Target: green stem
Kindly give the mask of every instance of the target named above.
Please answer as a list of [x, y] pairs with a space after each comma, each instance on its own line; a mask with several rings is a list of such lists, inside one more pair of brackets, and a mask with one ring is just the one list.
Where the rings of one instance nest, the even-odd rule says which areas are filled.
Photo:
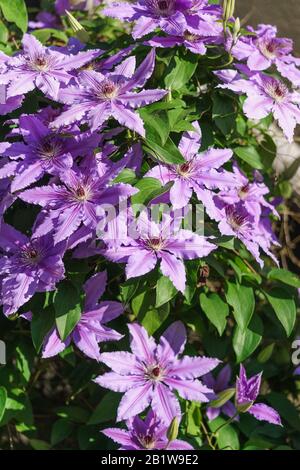
[[208, 431], [206, 427], [203, 422], [202, 420], [200, 424], [203, 430], [209, 446], [212, 448], [210, 449], [216, 450], [216, 448], [214, 444], [212, 442], [211, 436], [212, 438], [213, 436], [214, 435], [210, 436]]
[[239, 414], [237, 411], [231, 418], [216, 429], [212, 434], [213, 437], [217, 437], [217, 435], [220, 431], [222, 429], [228, 425], [232, 423]]

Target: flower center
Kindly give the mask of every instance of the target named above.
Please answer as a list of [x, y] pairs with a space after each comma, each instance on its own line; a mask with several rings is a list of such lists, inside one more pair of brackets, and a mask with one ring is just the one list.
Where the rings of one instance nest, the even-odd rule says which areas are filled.
[[246, 226], [248, 221], [246, 216], [238, 212], [235, 208], [231, 206], [227, 206], [225, 211], [228, 224], [232, 227], [233, 230], [237, 232], [242, 228]]
[[277, 57], [279, 54], [279, 50], [278, 45], [274, 39], [269, 39], [271, 40], [265, 40], [259, 41], [258, 46], [261, 52], [265, 57], [269, 59], [273, 59]]
[[148, 367], [146, 373], [147, 376], [150, 380], [155, 381], [160, 381], [163, 376], [164, 371], [163, 370], [157, 363], [156, 365]]
[[31, 66], [33, 70], [38, 71], [47, 71], [49, 68], [49, 63], [46, 56], [44, 55], [39, 55], [38, 57], [37, 55], [31, 63]]
[[278, 80], [271, 78], [266, 82], [266, 86], [265, 89], [267, 94], [277, 102], [281, 102], [287, 97], [289, 92], [287, 86], [283, 83]]
[[177, 174], [185, 178], [186, 178], [190, 175], [192, 167], [191, 166], [190, 162], [187, 162], [181, 165], [178, 165], [177, 170]]
[[189, 32], [190, 31], [185, 31], [184, 34], [184, 39], [190, 42], [195, 42], [199, 40], [200, 38], [200, 36]]
[[104, 80], [100, 85], [98, 95], [101, 99], [111, 99], [117, 96], [118, 91], [118, 87], [115, 83], [110, 80]]
[[138, 439], [143, 448], [148, 449], [154, 449], [155, 445], [155, 440], [154, 436], [150, 435], [137, 435]]
[[27, 246], [22, 248], [21, 257], [24, 263], [28, 265], [32, 265], [36, 264], [40, 261], [41, 257], [41, 254], [35, 247], [31, 246]]
[[55, 138], [52, 136], [48, 137], [46, 137], [42, 143], [36, 148], [36, 150], [39, 156], [43, 159], [47, 160], [51, 160], [53, 159], [61, 153], [62, 149], [62, 143], [59, 139]]
[[155, 251], [158, 251], [162, 249], [163, 247], [163, 240], [159, 237], [154, 237], [147, 240], [146, 245], [151, 249]]
[[249, 192], [250, 188], [250, 184], [248, 182], [247, 184], [240, 188], [239, 192], [238, 193], [238, 194], [240, 198], [241, 199], [245, 199], [247, 196]]
[[148, 7], [157, 15], [160, 16], [169, 16], [173, 11], [173, 6], [174, 0], [147, 0]]
[[75, 193], [77, 197], [77, 199], [82, 200], [86, 200], [87, 198], [87, 196], [85, 188], [83, 186], [79, 186], [76, 190]]

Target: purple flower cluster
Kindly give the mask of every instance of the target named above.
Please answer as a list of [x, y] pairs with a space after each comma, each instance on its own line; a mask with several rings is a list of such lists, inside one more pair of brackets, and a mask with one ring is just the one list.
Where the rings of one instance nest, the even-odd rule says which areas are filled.
[[168, 427], [158, 418], [151, 408], [143, 421], [139, 416], [126, 420], [127, 430], [118, 428], [111, 428], [101, 431], [104, 435], [121, 445], [118, 450], [193, 450], [192, 446], [184, 441], [177, 439], [169, 441], [167, 437], [167, 433]]
[[131, 3], [123, 2], [108, 2], [108, 6], [102, 11], [104, 15], [126, 21], [133, 21], [135, 24], [131, 34], [135, 40], [155, 31], [158, 27], [164, 32], [171, 35], [175, 35], [174, 31], [182, 35], [186, 32], [193, 33], [204, 36], [214, 36], [222, 31], [222, 26], [216, 22], [220, 17], [221, 10], [217, 7], [208, 5], [208, 0], [140, 0]]

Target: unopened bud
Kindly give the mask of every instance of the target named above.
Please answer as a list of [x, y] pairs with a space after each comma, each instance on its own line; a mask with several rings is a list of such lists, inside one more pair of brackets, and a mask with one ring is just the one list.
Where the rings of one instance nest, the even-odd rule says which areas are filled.
[[171, 422], [169, 427], [167, 431], [167, 437], [169, 442], [176, 440], [176, 439], [178, 435], [179, 424], [178, 419], [177, 417], [174, 417]]
[[236, 40], [240, 32], [241, 26], [240, 20], [238, 16], [235, 20], [234, 26], [233, 29], [233, 39]]
[[87, 43], [89, 39], [89, 35], [87, 31], [84, 28], [78, 21], [69, 11], [65, 10], [68, 19], [73, 32], [74, 32], [75, 36], [83, 43]]
[[245, 413], [250, 410], [250, 409], [253, 405], [254, 402], [252, 401], [244, 403], [237, 404], [239, 403], [237, 403], [235, 404], [236, 408], [239, 413]]
[[223, 6], [223, 18], [226, 23], [227, 23], [228, 20], [233, 16], [235, 8], [235, 0], [225, 0]]
[[229, 388], [217, 394], [217, 398], [209, 403], [209, 406], [213, 408], [219, 408], [221, 407], [231, 399], [235, 393], [235, 388]]

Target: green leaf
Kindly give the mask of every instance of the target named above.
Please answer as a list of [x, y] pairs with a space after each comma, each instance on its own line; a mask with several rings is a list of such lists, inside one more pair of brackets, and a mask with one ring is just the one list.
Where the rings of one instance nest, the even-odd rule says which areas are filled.
[[264, 168], [264, 166], [262, 162], [261, 157], [257, 150], [252, 146], [247, 146], [243, 147], [237, 147], [234, 149], [234, 153], [241, 159], [247, 163], [252, 167], [260, 170]]
[[89, 425], [93, 425], [110, 421], [115, 422], [117, 415], [117, 411], [121, 398], [121, 394], [113, 392], [108, 392], [102, 399], [96, 407], [87, 424]]
[[251, 281], [253, 281], [259, 284], [261, 284], [262, 280], [261, 276], [258, 274], [252, 271], [247, 265], [241, 258], [237, 256], [234, 260], [228, 260], [228, 263], [231, 265], [235, 272], [237, 276], [238, 280], [240, 284], [242, 283], [242, 279], [245, 278]]
[[295, 160], [294, 160], [292, 164], [281, 174], [280, 179], [283, 180], [289, 180], [294, 177], [294, 176], [297, 172], [300, 166], [300, 157], [299, 157]]
[[295, 274], [285, 269], [273, 268], [267, 275], [268, 279], [276, 280], [296, 288], [300, 288], [300, 277]]
[[0, 20], [0, 42], [2, 43], [6, 43], [8, 40], [9, 33], [8, 30], [2, 20]]
[[66, 43], [68, 42], [68, 36], [62, 31], [61, 31], [54, 29], [48, 28], [44, 28], [46, 29], [40, 29], [36, 30], [31, 33], [32, 34], [42, 43], [44, 44], [52, 37]]
[[176, 164], [181, 164], [185, 162], [185, 161], [177, 146], [175, 144], [169, 137], [164, 144], [161, 143], [152, 136], [146, 138], [145, 145], [146, 143], [145, 150], [149, 153], [155, 158], [165, 163]]
[[234, 103], [231, 97], [221, 93], [214, 93], [213, 98], [213, 104], [212, 115], [214, 121], [216, 125], [221, 131], [225, 136], [231, 133], [234, 128], [235, 128], [236, 124], [236, 115]]
[[291, 427], [300, 432], [300, 419], [298, 411], [296, 407], [292, 404], [288, 398], [281, 394], [276, 392], [272, 392], [266, 396], [266, 400], [271, 406], [275, 408], [283, 419], [288, 422]]
[[45, 441], [38, 439], [31, 439], [30, 438], [29, 443], [34, 450], [49, 450], [51, 449], [51, 445]]
[[264, 139], [260, 144], [258, 151], [263, 163], [265, 170], [267, 169], [271, 169], [272, 167], [273, 162], [276, 157], [277, 153], [277, 147], [270, 135], [264, 134]]
[[49, 306], [38, 313], [34, 313], [32, 319], [30, 326], [31, 326], [31, 334], [33, 343], [36, 350], [38, 352], [40, 351], [43, 341], [45, 337], [55, 323], [55, 313], [53, 307]]
[[131, 307], [133, 312], [135, 316], [140, 316], [140, 317], [146, 314], [148, 310], [154, 307], [155, 303], [155, 292], [153, 289], [149, 288], [149, 285], [145, 284], [144, 284], [140, 287], [139, 291], [137, 291], [132, 299], [131, 303]]
[[140, 191], [131, 198], [133, 205], [137, 204], [141, 204], [146, 205], [154, 198], [158, 196], [163, 190], [160, 181], [154, 178], [145, 177], [139, 181], [135, 186]]
[[7, 21], [15, 24], [24, 34], [27, 30], [28, 22], [28, 16], [27, 11], [26, 4], [24, 0], [0, 0], [0, 6], [4, 17]]
[[138, 316], [138, 320], [147, 331], [149, 335], [153, 335], [163, 323], [169, 315], [170, 311], [170, 305], [167, 303], [158, 308], [153, 308], [149, 310], [144, 314]]
[[128, 304], [136, 292], [139, 287], [139, 282], [140, 281], [135, 278], [131, 279], [130, 279], [121, 285], [120, 289], [123, 302], [123, 303]]
[[59, 419], [53, 424], [51, 432], [51, 445], [54, 446], [66, 439], [66, 438], [70, 436], [74, 427], [73, 423], [70, 422], [65, 419]]
[[193, 75], [197, 67], [198, 59], [196, 55], [192, 54], [187, 54], [186, 56], [182, 57], [175, 56], [171, 61], [170, 65], [168, 69], [168, 73], [165, 78], [165, 84], [166, 88], [176, 91], [185, 86]]
[[140, 114], [144, 122], [146, 131], [146, 140], [153, 138], [156, 134], [160, 137], [160, 141], [163, 145], [165, 143], [169, 135], [170, 131], [167, 114], [166, 110], [160, 110], [154, 111], [150, 110], [145, 107], [139, 111]]
[[199, 403], [193, 402], [189, 403], [187, 403], [187, 410], [185, 419], [186, 425], [186, 430], [188, 435], [195, 436], [199, 436], [200, 432], [200, 426], [202, 418], [201, 416], [200, 407]]
[[[236, 431], [233, 426], [229, 424], [225, 425], [226, 420], [221, 417], [219, 417], [208, 423], [209, 427], [212, 432], [216, 432], [218, 448], [221, 450], [239, 450], [240, 447], [238, 435]], [[221, 429], [217, 431], [219, 427]]]
[[236, 321], [240, 329], [243, 330], [247, 328], [254, 312], [255, 304], [255, 299], [253, 289], [249, 287], [243, 285], [227, 282], [227, 290], [225, 294], [227, 302], [233, 307], [233, 313]]
[[113, 180], [113, 183], [124, 183], [133, 184], [135, 183], [137, 178], [135, 173], [132, 169], [126, 168]]
[[34, 360], [34, 351], [32, 348], [31, 344], [28, 342], [21, 341], [23, 342], [20, 342], [16, 349], [16, 365], [18, 369], [25, 381], [26, 383], [29, 380], [33, 366]]
[[228, 305], [224, 302], [218, 294], [214, 293], [208, 296], [204, 293], [200, 293], [200, 304], [202, 309], [209, 320], [216, 328], [220, 336], [222, 335], [226, 327], [227, 321], [227, 317], [229, 313]]
[[66, 418], [70, 421], [76, 423], [86, 423], [89, 417], [90, 413], [90, 412], [85, 409], [78, 406], [63, 406], [56, 409], [56, 414], [61, 418]]
[[2, 386], [0, 388], [0, 423], [2, 419], [6, 408], [7, 398], [7, 393], [6, 389]]
[[68, 281], [64, 281], [59, 284], [58, 290], [54, 298], [54, 305], [56, 317], [56, 324], [60, 337], [64, 341], [73, 330], [80, 319], [81, 313], [81, 304], [77, 289]]
[[161, 276], [158, 280], [158, 281], [156, 285], [156, 300], [155, 307], [157, 308], [165, 304], [171, 300], [176, 294], [177, 290], [173, 284], [168, 277], [164, 276]]
[[236, 356], [238, 363], [242, 362], [252, 354], [256, 349], [259, 345], [262, 339], [263, 330], [263, 326], [261, 321], [259, 317], [253, 316], [250, 324], [248, 328], [244, 329], [239, 327], [239, 325], [236, 325], [233, 338], [233, 346]]
[[294, 300], [291, 296], [288, 291], [280, 287], [272, 289], [269, 293], [265, 293], [267, 299], [271, 305], [278, 319], [282, 325], [286, 332], [289, 337], [293, 330], [295, 324], [296, 318], [296, 305]]
[[273, 353], [275, 345], [275, 343], [271, 343], [262, 350], [259, 354], [257, 358], [258, 362], [262, 363], [262, 364], [267, 362], [271, 357]]

